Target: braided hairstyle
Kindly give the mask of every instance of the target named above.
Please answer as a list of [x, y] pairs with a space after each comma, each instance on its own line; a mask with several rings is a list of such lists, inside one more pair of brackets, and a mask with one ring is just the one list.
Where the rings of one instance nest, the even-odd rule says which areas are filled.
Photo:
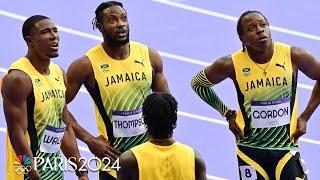
[[178, 104], [174, 97], [171, 95], [166, 93], [162, 93], [156, 92], [158, 93], [153, 93], [149, 95], [146, 99], [143, 104], [142, 112], [144, 117], [144, 122], [146, 125], [149, 133], [153, 138], [158, 139], [166, 139], [172, 137], [173, 131], [174, 128], [175, 130], [177, 119], [177, 108]]
[[103, 10], [108, 8], [110, 7], [117, 6], [121, 6], [119, 7], [123, 8], [123, 4], [121, 2], [113, 1], [102, 2], [96, 9], [95, 12], [95, 17], [92, 21], [93, 29], [97, 28], [97, 23], [102, 23], [102, 19], [103, 17], [102, 18], [103, 13], [102, 15]]

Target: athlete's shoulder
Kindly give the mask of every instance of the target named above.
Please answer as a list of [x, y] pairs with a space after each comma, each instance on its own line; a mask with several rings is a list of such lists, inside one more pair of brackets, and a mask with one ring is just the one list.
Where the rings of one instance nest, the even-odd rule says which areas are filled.
[[292, 63], [298, 67], [298, 69], [305, 73], [307, 76], [313, 79], [317, 79], [319, 75], [320, 64], [312, 54], [308, 51], [302, 48], [296, 47], [291, 47], [291, 51], [290, 51]]
[[70, 68], [84, 71], [85, 72], [89, 69], [91, 69], [91, 63], [89, 58], [87, 58], [89, 57], [85, 55], [81, 57], [72, 62], [69, 68], [70, 70]]
[[10, 99], [23, 99], [27, 97], [32, 91], [32, 82], [29, 76], [24, 72], [20, 70], [14, 69], [10, 70], [9, 70], [8, 74], [6, 74], [3, 78], [2, 85], [1, 89], [2, 95], [4, 98], [6, 97]]
[[25, 72], [21, 70], [15, 69], [10, 69], [6, 75], [4, 77], [4, 81], [8, 82], [21, 83], [32, 83], [30, 78], [29, 75]]
[[121, 167], [117, 174], [118, 178], [118, 179], [122, 180], [123, 179], [127, 179], [130, 177], [134, 179], [136, 179], [137, 176], [138, 178], [138, 166], [137, 161], [132, 151], [131, 150], [127, 150], [129, 151], [126, 151], [120, 155], [119, 160], [120, 167]]
[[176, 141], [174, 143], [175, 145], [183, 148], [186, 149], [192, 150], [193, 148], [190, 146], [186, 144]]
[[136, 162], [136, 160], [133, 152], [131, 151], [133, 150], [128, 150], [124, 152], [120, 155], [119, 159], [121, 163], [122, 159], [124, 161], [131, 164], [132, 163]]
[[217, 61], [223, 62], [226, 63], [232, 60], [232, 55], [225, 55], [227, 56], [223, 56], [217, 59]]
[[209, 81], [214, 84], [220, 83], [220, 82], [229, 77], [230, 78], [234, 78], [234, 68], [231, 56], [227, 55], [229, 56], [224, 56], [217, 59], [210, 65], [205, 68], [205, 74]]
[[86, 55], [93, 53], [95, 53], [101, 49], [102, 47], [102, 45], [101, 44], [97, 44], [96, 46], [90, 48], [86, 53]]
[[162, 72], [163, 68], [163, 64], [162, 59], [160, 55], [157, 50], [154, 49], [150, 47], [148, 47], [149, 58], [151, 63], [151, 65], [155, 72]]
[[232, 56], [230, 55], [226, 55], [228, 56], [224, 56], [217, 59], [213, 62], [213, 65], [217, 66], [224, 69], [227, 68], [227, 69], [233, 67]]
[[71, 82], [77, 82], [82, 83], [86, 81], [91, 77], [94, 75], [91, 63], [89, 59], [86, 55], [85, 55], [81, 57], [72, 62], [67, 71], [66, 75], [68, 84]]
[[140, 42], [134, 41], [135, 40], [130, 40], [129, 44], [130, 42], [130, 45], [138, 46], [149, 47], [147, 45]]
[[230, 55], [230, 59], [233, 61], [242, 61], [243, 58], [247, 58], [247, 50], [244, 51], [243, 49], [240, 49], [234, 52]]
[[195, 158], [195, 173], [196, 179], [203, 180], [207, 179], [206, 176], [206, 166], [204, 161], [201, 156], [198, 152], [194, 150]]
[[275, 42], [274, 43], [275, 47], [276, 46], [288, 47], [292, 46], [288, 44], [283, 42], [277, 42], [279, 41]]
[[21, 58], [14, 60], [14, 62], [10, 65], [10, 69], [25, 68], [26, 64], [28, 63], [28, 59], [25, 57], [21, 57]]

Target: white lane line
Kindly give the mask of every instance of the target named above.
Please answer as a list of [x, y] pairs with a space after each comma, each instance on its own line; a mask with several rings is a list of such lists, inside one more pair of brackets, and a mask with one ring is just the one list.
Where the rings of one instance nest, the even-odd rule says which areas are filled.
[[[160, 51], [159, 52], [160, 55], [168, 58], [175, 59], [181, 61], [199, 65], [204, 66], [210, 65], [210, 63], [182, 56]], [[90, 39], [101, 41], [103, 40], [102, 37], [83, 32], [69, 28], [68, 28], [61, 26], [56, 26], [58, 27], [60, 31], [71, 34]], [[227, 125], [226, 122], [219, 120], [201, 116], [179, 111], [178, 113], [179, 115], [197, 119], [200, 120], [206, 121], [218, 124]], [[0, 9], [0, 14], [9, 17], [23, 21], [27, 19], [27, 17], [5, 11]], [[207, 175], [208, 179], [217, 180], [228, 180], [226, 179], [210, 175]], [[88, 148], [87, 147], [79, 146], [79, 149], [82, 151], [90, 152]], [[312, 86], [302, 84], [302, 88], [308, 89], [312, 89]], [[0, 68], [1, 73], [2, 71], [4, 74], [7, 70], [3, 68]], [[79, 92], [87, 92], [85, 89], [81, 88]], [[312, 142], [316, 142], [318, 141], [312, 140], [309, 141]], [[0, 131], [4, 131], [3, 130], [1, 127]], [[298, 82], [298, 86], [299, 88], [299, 84]], [[5, 128], [4, 130], [5, 133]]]
[[6, 133], [6, 128], [2, 127], [0, 127], [0, 131]]
[[[153, 0], [151, 1], [155, 2], [168, 5], [174, 7], [187, 10], [189, 11], [198, 13], [222, 19], [234, 22], [237, 22], [238, 18], [239, 17], [236, 17], [221, 13], [213, 11], [200, 8], [192, 6], [177, 2], [175, 2], [167, 0]], [[287, 34], [304, 38], [308, 39], [317, 40], [319, 41], [320, 40], [320, 36], [307, 33], [299, 31], [297, 31], [289, 29], [276, 26], [270, 25], [270, 29], [274, 30], [275, 31]]]
[[[202, 60], [194, 59], [178, 55], [173, 54], [166, 52], [158, 51], [161, 56], [166, 57], [170, 59], [174, 59], [180, 61], [193, 64], [204, 66], [207, 66], [211, 64]], [[101, 41], [103, 40], [101, 36], [98, 36], [83, 32], [73, 29], [64, 27], [62, 26], [56, 26], [58, 27], [60, 31], [67, 33], [85, 38]], [[13, 13], [5, 11], [0, 9], [0, 15], [1, 15], [15, 19], [23, 21], [28, 17], [23, 16]], [[312, 90], [313, 86], [305, 84], [299, 83], [298, 83], [297, 87], [305, 89]], [[6, 72], [6, 69], [2, 68], [0, 68], [0, 71], [5, 72]]]
[[230, 179], [225, 179], [220, 177], [209, 175], [207, 173], [207, 178], [213, 180], [228, 180]]
[[[171, 55], [173, 54], [159, 52], [160, 55], [166, 57], [173, 59], [174, 59], [185, 62], [196, 64], [203, 66], [205, 66], [209, 64], [209, 63], [204, 62], [197, 60], [193, 59], [180, 56], [176, 55]], [[313, 89], [313, 85], [310, 85], [301, 83], [297, 83], [297, 86], [300, 88], [308, 90], [312, 90]], [[5, 73], [7, 72], [7, 69], [3, 68], [0, 67], [0, 72]]]
[[0, 67], [0, 72], [2, 73], [6, 73], [7, 71], [7, 69]]
[[[159, 52], [160, 55], [166, 57], [184, 62], [205, 66], [211, 64], [203, 61], [190, 58], [165, 52]], [[68, 33], [82, 37], [91, 39], [96, 40], [102, 41], [102, 38], [99, 36], [93, 35], [79, 31], [69, 28], [64, 28], [66, 27], [58, 26], [60, 27], [60, 31]], [[204, 121], [206, 121], [218, 124], [227, 125], [226, 122], [219, 120], [202, 116], [197, 115], [185, 112], [178, 111], [179, 115]], [[27, 17], [23, 16], [13, 13], [5, 11], [0, 9], [0, 15], [3, 15], [12, 18], [24, 21]], [[299, 83], [298, 82], [298, 87], [309, 90], [312, 90], [313, 86], [305, 84]], [[318, 141], [306, 139], [306, 142], [312, 142], [315, 144], [319, 144], [319, 142]], [[4, 68], [0, 68], [0, 71], [5, 73], [8, 70]], [[80, 92], [84, 92], [87, 93], [87, 92], [84, 88], [80, 88]]]
[[[225, 120], [221, 120], [213, 118], [203, 116], [190, 113], [181, 111], [178, 111], [177, 114], [181, 116], [193, 119], [197, 119], [198, 120], [212, 123], [222, 125], [228, 126], [228, 124]], [[300, 141], [312, 144], [319, 145], [320, 145], [320, 141], [319, 141], [312, 139], [300, 137]], [[89, 94], [85, 88], [80, 88], [80, 92], [84, 93]]]

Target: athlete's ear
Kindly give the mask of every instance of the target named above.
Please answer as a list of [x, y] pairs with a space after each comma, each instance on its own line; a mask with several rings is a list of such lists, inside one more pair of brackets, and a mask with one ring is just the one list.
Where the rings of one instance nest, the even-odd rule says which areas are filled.
[[241, 40], [242, 44], [242, 51], [244, 52], [246, 48], [246, 42], [243, 40]]
[[32, 46], [33, 45], [33, 41], [31, 37], [32, 36], [25, 36], [24, 38], [27, 44], [28, 45]]
[[102, 24], [97, 22], [96, 25], [96, 26], [101, 33], [105, 32], [104, 31], [103, 25]]

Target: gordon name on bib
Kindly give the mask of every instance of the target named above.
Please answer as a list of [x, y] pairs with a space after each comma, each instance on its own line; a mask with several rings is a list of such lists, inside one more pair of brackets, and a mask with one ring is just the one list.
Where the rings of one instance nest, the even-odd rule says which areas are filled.
[[251, 124], [253, 128], [263, 128], [276, 127], [288, 124], [290, 123], [290, 98], [282, 98], [284, 99], [265, 101], [251, 101], [251, 114], [252, 124]]
[[115, 137], [130, 137], [139, 135], [145, 133], [146, 131], [145, 125], [142, 116], [142, 109], [136, 109], [138, 110], [124, 111], [118, 111], [112, 110], [112, 115], [113, 133]]

